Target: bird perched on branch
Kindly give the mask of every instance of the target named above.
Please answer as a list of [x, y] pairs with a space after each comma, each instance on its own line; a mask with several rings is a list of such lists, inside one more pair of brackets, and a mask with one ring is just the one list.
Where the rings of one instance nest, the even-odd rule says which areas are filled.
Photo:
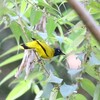
[[37, 40], [33, 38], [32, 37], [33, 41], [31, 42], [29, 42], [25, 44], [20, 45], [25, 49], [34, 49], [40, 57], [47, 59], [49, 59], [55, 56], [60, 55], [66, 55], [58, 48], [53, 48], [46, 44], [45, 42]]

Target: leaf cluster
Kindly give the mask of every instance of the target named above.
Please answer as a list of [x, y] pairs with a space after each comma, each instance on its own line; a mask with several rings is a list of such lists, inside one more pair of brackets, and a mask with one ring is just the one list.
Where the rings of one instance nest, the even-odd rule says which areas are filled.
[[[35, 67], [29, 75], [27, 79], [28, 80], [24, 80], [25, 72], [23, 71], [18, 79], [14, 79], [14, 80], [10, 82], [10, 86], [14, 85], [15, 86], [6, 97], [6, 100], [14, 100], [18, 98], [24, 94], [31, 89], [31, 92], [36, 94], [35, 95], [34, 100], [47, 100], [64, 100], [67, 98], [70, 100], [88, 100], [88, 97], [81, 91], [86, 91], [89, 97], [90, 97], [94, 100], [99, 100], [100, 96], [100, 54], [100, 46], [98, 43], [87, 29], [73, 9], [70, 7], [66, 0], [47, 0], [49, 1], [43, 0], [1, 0], [0, 3], [0, 25], [4, 24], [4, 26], [0, 31], [1, 32], [9, 28], [11, 31], [13, 33], [3, 39], [0, 43], [1, 48], [4, 43], [8, 43], [6, 41], [13, 38], [15, 39], [17, 44], [5, 52], [1, 54], [0, 55], [0, 59], [6, 57], [6, 56], [15, 52], [17, 53], [8, 58], [7, 57], [4, 61], [0, 61], [0, 68], [3, 68], [5, 66], [9, 67], [9, 65], [7, 64], [13, 63], [13, 64], [17, 61], [21, 60], [23, 57], [23, 52], [19, 52], [20, 50], [19, 46], [22, 42], [27, 43], [25, 42], [31, 41], [31, 37], [33, 37], [37, 39], [46, 41], [49, 44], [54, 46], [59, 46], [66, 55], [66, 56], [55, 57], [50, 60], [44, 61], [44, 68], [50, 72], [48, 78], [45, 72], [40, 67], [42, 66], [37, 63], [35, 63]], [[96, 21], [99, 26], [100, 23], [100, 4], [98, 1], [94, 0], [86, 0], [88, 1], [81, 0], [81, 1], [86, 7], [88, 11], [89, 11]], [[74, 66], [68, 66], [67, 60], [67, 56], [71, 54], [69, 53], [74, 53], [81, 62], [81, 66], [78, 68], [73, 69]], [[4, 77], [0, 82], [0, 86], [1, 86], [6, 82], [13, 77], [18, 69], [17, 68], [18, 67], [14, 65], [16, 68], [12, 70], [9, 74]], [[2, 75], [2, 71], [1, 69], [0, 75]], [[40, 86], [38, 84], [39, 82]], [[41, 86], [42, 88], [39, 87]]]

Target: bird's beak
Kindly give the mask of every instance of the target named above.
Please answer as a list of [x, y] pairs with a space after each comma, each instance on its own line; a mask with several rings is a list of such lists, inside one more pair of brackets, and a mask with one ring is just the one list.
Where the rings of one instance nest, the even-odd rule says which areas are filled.
[[66, 55], [63, 53], [62, 51], [62, 55]]

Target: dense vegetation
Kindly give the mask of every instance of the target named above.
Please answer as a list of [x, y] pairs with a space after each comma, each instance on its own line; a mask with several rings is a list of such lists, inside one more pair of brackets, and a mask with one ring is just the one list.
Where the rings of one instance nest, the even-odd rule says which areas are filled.
[[[0, 93], [0, 98], [8, 100], [38, 100], [66, 100], [66, 98], [69, 100], [99, 100], [100, 98], [100, 46], [96, 40], [91, 34], [90, 32], [82, 22], [78, 16], [75, 12], [70, 6], [66, 0], [10, 0], [0, 0], [0, 26], [1, 24], [0, 33], [0, 77], [1, 81], [0, 82], [0, 92], [5, 91], [5, 85], [8, 92], [3, 92], [6, 96], [2, 97], [2, 93]], [[26, 62], [24, 62], [24, 67], [19, 73], [17, 68], [22, 66], [20, 63], [27, 53], [32, 55], [30, 51], [24, 51], [20, 49], [20, 44], [25, 42], [32, 41], [32, 37], [37, 39], [46, 41], [50, 45], [53, 47], [60, 47], [62, 51], [67, 55], [65, 56], [58, 56], [53, 58], [49, 60], [43, 60], [39, 61], [38, 62], [39, 58], [35, 59], [35, 58], [28, 57]], [[100, 23], [100, 2], [95, 0], [81, 0], [81, 1], [96, 21], [99, 26]], [[30, 58], [34, 60], [32, 66], [27, 64]], [[17, 72], [18, 73], [17, 78], [14, 77]]]

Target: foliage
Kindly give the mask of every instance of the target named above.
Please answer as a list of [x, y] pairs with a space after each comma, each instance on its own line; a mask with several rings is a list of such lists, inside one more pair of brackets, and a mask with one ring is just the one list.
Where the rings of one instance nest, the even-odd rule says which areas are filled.
[[[0, 67], [5, 67], [3, 66], [10, 64], [8, 63], [13, 63], [14, 65], [15, 61], [17, 61], [23, 58], [23, 53], [17, 51], [20, 51], [19, 45], [21, 40], [25, 43], [28, 41], [31, 41], [31, 37], [35, 37], [37, 39], [44, 40], [49, 44], [55, 46], [59, 46], [66, 55], [66, 56], [65, 56], [55, 57], [50, 60], [43, 60], [44, 64], [45, 70], [40, 67], [43, 65], [36, 63], [34, 65], [34, 70], [31, 71], [29, 75], [25, 82], [25, 79], [24, 81], [25, 71], [23, 70], [18, 79], [11, 81], [10, 86], [14, 85], [15, 86], [11, 91], [6, 98], [6, 100], [13, 100], [19, 97], [25, 93], [30, 89], [33, 91], [31, 92], [36, 94], [35, 95], [34, 100], [38, 99], [41, 100], [41, 98], [47, 99], [50, 100], [65, 100], [63, 99], [68, 98], [71, 100], [88, 100], [88, 98], [84, 95], [82, 91], [85, 90], [88, 95], [92, 97], [93, 100], [99, 100], [100, 96], [100, 54], [100, 46], [91, 34], [86, 28], [85, 26], [74, 11], [68, 4], [66, 0], [48, 0], [48, 2], [45, 0], [3, 0], [1, 1], [0, 2], [0, 25], [4, 24], [4, 26], [2, 30], [1, 31], [8, 28], [12, 31], [12, 34], [8, 36], [10, 37], [6, 37], [1, 41], [1, 45], [9, 39], [12, 38], [16, 39], [17, 43], [17, 45], [16, 45], [0, 55], [0, 58], [3, 58], [10, 54], [14, 52], [18, 52], [18, 54], [10, 57], [0, 63]], [[87, 0], [87, 2], [83, 0], [80, 2], [84, 3], [87, 9], [93, 16], [99, 25], [100, 23], [100, 5], [97, 1], [93, 0]], [[82, 63], [80, 68], [78, 68], [72, 69], [73, 66], [68, 66], [67, 61], [67, 55], [71, 53], [72, 52], [78, 56], [76, 57], [80, 59]], [[6, 82], [8, 80], [15, 75], [16, 71], [16, 68], [13, 70], [6, 76], [0, 81], [0, 86]], [[49, 78], [47, 75], [48, 74], [43, 71], [48, 70], [49, 74]], [[42, 89], [41, 89], [37, 83], [41, 85]], [[18, 66], [13, 65], [16, 67]], [[35, 81], [38, 80], [38, 82]], [[70, 71], [71, 68], [72, 70]]]

